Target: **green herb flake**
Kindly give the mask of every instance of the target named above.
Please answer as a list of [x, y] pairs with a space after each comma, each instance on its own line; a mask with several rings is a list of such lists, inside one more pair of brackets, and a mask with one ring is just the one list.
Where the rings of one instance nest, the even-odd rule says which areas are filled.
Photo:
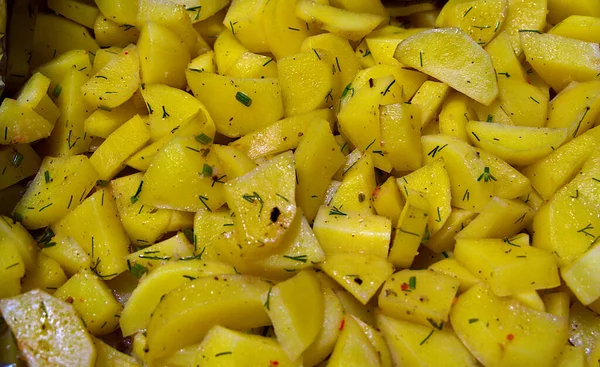
[[212, 138], [207, 135], [203, 133], [202, 133], [199, 135], [195, 136], [195, 140], [202, 144], [206, 145], [212, 142]]
[[213, 169], [212, 166], [208, 165], [209, 164], [204, 163], [202, 170], [202, 176], [206, 176], [211, 177], [213, 173]]
[[10, 161], [10, 164], [15, 167], [19, 167], [21, 164], [24, 158], [23, 154], [22, 154], [19, 152], [15, 152], [12, 157]]
[[137, 263], [132, 266], [130, 260], [127, 260], [127, 264], [128, 268], [132, 275], [139, 279], [140, 278], [146, 273], [148, 272], [148, 269], [144, 266], [140, 264]]
[[50, 172], [47, 169], [44, 173], [44, 175], [45, 183], [47, 184], [51, 182]]
[[235, 96], [236, 100], [242, 104], [247, 107], [250, 107], [252, 103], [252, 99], [247, 95], [244, 93], [240, 91], [238, 91]]
[[131, 198], [131, 203], [134, 204], [139, 200], [139, 194], [141, 193], [144, 181], [142, 180], [139, 185], [135, 193]]
[[53, 90], [52, 94], [56, 99], [60, 95], [62, 91], [62, 88], [58, 83]]
[[417, 285], [417, 281], [416, 276], [411, 276], [409, 279], [409, 289], [411, 290], [415, 290]]

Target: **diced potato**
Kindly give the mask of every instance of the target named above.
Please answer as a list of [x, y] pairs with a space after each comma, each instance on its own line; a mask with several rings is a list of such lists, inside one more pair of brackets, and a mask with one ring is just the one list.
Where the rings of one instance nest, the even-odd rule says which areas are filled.
[[411, 366], [409, 367], [442, 365], [447, 366], [478, 366], [477, 361], [451, 330], [438, 330], [385, 316], [377, 313], [377, 324], [382, 331], [390, 349], [391, 354], [396, 365]]
[[346, 173], [341, 183], [337, 189], [332, 199], [328, 202], [328, 206], [345, 210], [357, 213], [374, 214], [374, 210], [370, 197], [376, 188], [375, 171], [373, 165], [372, 154], [365, 153]]
[[277, 63], [273, 58], [259, 54], [248, 52], [244, 52], [228, 70], [227, 69], [226, 75], [234, 77], [251, 78], [263, 78], [267, 77], [272, 78], [278, 78], [278, 72]]
[[600, 16], [600, 11], [598, 7], [600, 4], [597, 0], [587, 1], [589, 0], [576, 0], [569, 2], [565, 2], [558, 0], [548, 0], [548, 21], [553, 24], [557, 24], [571, 15], [580, 14], [588, 14], [591, 16]]
[[106, 284], [95, 274], [89, 270], [85, 270], [76, 274], [72, 277], [55, 292], [54, 296], [68, 303], [71, 303], [81, 317], [89, 331], [95, 335], [105, 335], [110, 333], [118, 327], [121, 307]]
[[369, 13], [348, 11], [324, 4], [319, 4], [309, 0], [299, 0], [296, 6], [295, 13], [298, 18], [310, 23], [318, 23], [324, 29], [332, 33], [354, 41], [358, 41], [369, 33], [385, 20], [383, 16]]
[[468, 270], [459, 263], [456, 259], [452, 258], [446, 258], [431, 265], [428, 269], [448, 275], [458, 279], [460, 284], [459, 292], [463, 292], [467, 290], [474, 285], [480, 282], [480, 279], [475, 276]]
[[477, 118], [471, 104], [469, 98], [461, 93], [455, 91], [451, 91], [444, 102], [438, 118], [439, 122], [439, 129], [442, 134], [454, 136], [463, 141], [468, 142], [468, 138], [465, 126], [467, 122]]
[[456, 333], [467, 348], [480, 362], [486, 365], [521, 365], [554, 366], [557, 361], [568, 334], [568, 328], [567, 319], [531, 309], [509, 298], [500, 298], [496, 296], [482, 284], [474, 286], [466, 292], [459, 296], [451, 314], [452, 325]]
[[241, 246], [244, 256], [257, 257], [270, 253], [277, 249], [281, 241], [291, 224], [297, 212], [295, 197], [295, 172], [292, 152], [288, 152], [277, 156], [259, 166], [245, 175], [232, 180], [225, 184], [225, 196], [229, 207], [235, 214], [234, 221], [238, 240]]
[[529, 194], [532, 190], [532, 185], [527, 177], [516, 169], [503, 160], [488, 152], [482, 149], [476, 148], [477, 153], [483, 162], [490, 170], [493, 174], [496, 181], [492, 180], [494, 195], [504, 199], [514, 199]]
[[568, 293], [564, 292], [557, 292], [553, 293], [548, 293], [543, 296], [543, 299], [546, 310], [549, 313], [559, 317], [569, 318], [570, 301], [570, 297]]
[[[283, 103], [286, 117], [292, 116], [316, 110], [322, 108], [328, 108], [332, 106], [334, 101], [333, 92], [334, 88], [339, 90], [339, 78], [331, 71], [330, 56], [326, 53], [320, 50], [313, 49], [313, 51], [295, 54], [278, 60], [277, 64], [280, 87], [281, 85]], [[336, 64], [332, 64], [334, 69]]]
[[420, 128], [422, 129], [428, 125], [430, 121], [439, 115], [441, 109], [445, 99], [451, 90], [446, 84], [438, 82], [429, 81], [425, 81], [416, 93], [411, 100], [411, 104], [417, 105], [421, 107], [421, 112]]
[[392, 223], [393, 228], [396, 228], [399, 219], [405, 204], [394, 177], [389, 177], [385, 182], [385, 183], [377, 187], [374, 192], [372, 197], [374, 209], [378, 215], [390, 218]]
[[337, 367], [348, 366], [380, 366], [380, 359], [375, 348], [370, 342], [367, 336], [356, 320], [351, 316], [345, 316], [340, 327], [341, 331], [336, 343], [333, 351], [327, 363], [327, 366]]
[[349, 292], [364, 306], [375, 294], [379, 288], [393, 272], [393, 266], [382, 257], [370, 254], [348, 253], [337, 253], [327, 256], [325, 261], [321, 266], [324, 272], [345, 288]]
[[0, 280], [4, 286], [0, 290], [0, 299], [19, 295], [21, 292], [21, 279], [25, 274], [25, 266], [17, 248], [8, 238], [2, 238], [0, 241]]
[[250, 328], [268, 325], [270, 321], [263, 304], [260, 299], [261, 295], [268, 291], [271, 285], [262, 279], [241, 275], [222, 275], [218, 276], [201, 277], [182, 286], [167, 294], [155, 309], [149, 323], [147, 330], [148, 351], [147, 356], [151, 360], [166, 356], [181, 348], [198, 342], [202, 340], [211, 327], [220, 325], [238, 330], [245, 330]]
[[385, 153], [385, 158], [390, 162], [395, 170], [402, 171], [418, 169], [422, 165], [421, 146], [421, 133], [420, 124], [421, 108], [417, 105], [401, 103], [403, 104], [391, 104], [381, 107], [380, 114], [381, 143], [382, 149]]
[[[555, 192], [572, 180], [587, 159], [597, 146], [598, 140], [592, 134], [584, 134], [562, 146], [548, 156], [529, 166], [523, 169], [522, 173], [528, 177], [532, 185], [541, 196], [546, 200], [551, 199]], [[600, 134], [600, 127], [596, 129]]]
[[[421, 86], [427, 79], [427, 75], [414, 70], [405, 69], [401, 67], [379, 64], [359, 71], [351, 81], [351, 84], [345, 87], [346, 99], [342, 98], [342, 106], [345, 104], [347, 99], [355, 94], [353, 93], [361, 88], [366, 84], [370, 84], [369, 79], [376, 79], [390, 75], [394, 76], [395, 81], [393, 85], [389, 86], [388, 92], [381, 98], [381, 105], [387, 105], [396, 103], [409, 101]], [[410, 109], [412, 113], [416, 113], [417, 107]], [[414, 118], [420, 121], [416, 116]]]
[[304, 366], [311, 367], [316, 365], [324, 360], [333, 350], [336, 341], [340, 333], [340, 326], [344, 319], [344, 312], [340, 300], [331, 289], [322, 287], [324, 307], [324, 313], [323, 322], [317, 335], [312, 343], [303, 353], [302, 358]]
[[60, 264], [56, 261], [46, 255], [40, 254], [37, 258], [36, 263], [34, 268], [28, 271], [22, 285], [24, 291], [28, 291], [34, 289], [41, 289], [51, 294], [68, 280]]
[[314, 121], [319, 120], [327, 120], [333, 130], [333, 122], [335, 119], [331, 110], [325, 109], [321, 109], [304, 114], [282, 119], [248, 133], [231, 143], [231, 146], [246, 154], [250, 158], [254, 160], [276, 154], [284, 152], [289, 149], [293, 149], [297, 148], [302, 137]]
[[490, 42], [501, 28], [506, 18], [508, 5], [506, 0], [501, 0], [487, 1], [483, 0], [475, 1], [454, 1], [452, 0], [445, 4], [436, 21], [435, 25], [438, 27], [458, 27], [480, 45], [484, 45]]
[[90, 257], [84, 249], [72, 238], [59, 234], [52, 237], [52, 241], [45, 244], [40, 253], [59, 263], [60, 265], [67, 275], [72, 275], [82, 270], [89, 268], [91, 264]]
[[525, 292], [521, 292], [513, 294], [512, 297], [518, 301], [523, 305], [535, 310], [542, 312], [545, 312], [545, 304], [540, 296], [537, 291], [529, 291]]
[[120, 171], [125, 167], [125, 161], [146, 143], [150, 138], [150, 132], [143, 120], [137, 115], [131, 119], [116, 130], [97, 148], [90, 158], [90, 161], [99, 174], [99, 178], [103, 180], [107, 180], [111, 179]]
[[5, 145], [12, 144], [24, 144], [33, 142], [40, 139], [48, 137], [52, 131], [54, 125], [36, 112], [30, 107], [25, 106], [10, 98], [5, 98], [0, 107], [0, 131], [2, 131], [0, 143]]
[[565, 282], [582, 304], [587, 305], [593, 302], [600, 297], [600, 280], [597, 276], [597, 267], [600, 262], [600, 245], [595, 245], [580, 257], [568, 266], [561, 269], [561, 273], [562, 277]]
[[[32, 108], [33, 110], [54, 125], [60, 114], [60, 111], [48, 95], [51, 80], [47, 77], [37, 71], [25, 84], [16, 99], [18, 103], [26, 107]], [[52, 97], [58, 97], [62, 91], [62, 87], [55, 87], [52, 91]]]
[[[324, 318], [324, 300], [319, 282], [311, 270], [301, 272], [295, 276], [272, 287], [266, 292], [261, 297], [274, 328], [277, 339], [290, 360], [296, 360], [312, 343], [318, 334]], [[302, 288], [302, 292], [297, 291]]]
[[136, 46], [132, 45], [122, 50], [122, 52], [94, 75], [81, 87], [81, 91], [85, 100], [90, 104], [97, 107], [113, 108], [122, 104], [132, 97], [137, 89], [140, 82], [140, 63]]
[[439, 231], [432, 235], [430, 237], [423, 245], [429, 249], [437, 253], [442, 253], [453, 249], [455, 242], [455, 236], [477, 216], [477, 213], [473, 211], [453, 208], [443, 227]]
[[593, 179], [600, 175], [600, 150], [596, 149], [587, 160], [579, 174], [568, 184], [556, 192], [549, 201], [542, 206], [534, 218], [533, 227], [535, 234], [533, 238], [533, 245], [552, 253], [555, 255], [561, 267], [568, 265], [585, 253], [596, 241], [596, 235], [593, 228], [600, 228], [600, 219], [595, 213], [598, 206], [598, 182]]
[[270, 50], [266, 39], [266, 29], [262, 26], [266, 21], [264, 11], [267, 5], [268, 1], [264, 0], [255, 1], [251, 0], [233, 0], [224, 18], [223, 23], [225, 26], [230, 28], [232, 33], [239, 39], [242, 44], [252, 52], [265, 52]]
[[270, 50], [278, 59], [298, 53], [302, 43], [309, 35], [309, 30], [305, 23], [294, 15], [296, 0], [271, 0], [266, 3], [263, 11], [264, 17], [263, 23], [266, 42]]
[[424, 160], [426, 165], [442, 157], [450, 180], [452, 200], [451, 200], [452, 206], [463, 209], [470, 210], [481, 211], [485, 206], [492, 196], [493, 189], [492, 180], [489, 176], [485, 176], [486, 172], [486, 168], [483, 162], [474, 149], [466, 143], [452, 136], [440, 135], [429, 135], [421, 137]]
[[165, 84], [177, 88], [184, 88], [186, 84], [185, 71], [190, 60], [190, 54], [186, 46], [176, 34], [167, 28], [157, 23], [148, 22], [142, 27], [137, 45], [140, 58], [140, 69], [142, 82], [149, 84]]
[[48, 0], [48, 7], [58, 14], [63, 16], [88, 28], [92, 29], [94, 28], [94, 24], [99, 13], [98, 8], [90, 4], [76, 0]]
[[119, 24], [123, 24], [136, 25], [137, 1], [129, 2], [116, 2], [109, 0], [95, 0], [95, 2], [102, 14], [106, 15], [106, 17]]
[[460, 284], [459, 280], [451, 276], [428, 270], [401, 270], [390, 277], [385, 283], [379, 296], [379, 306], [383, 314], [399, 319], [416, 323], [427, 326], [432, 326], [440, 330], [448, 320], [449, 313]]
[[[216, 275], [221, 274], [235, 274], [234, 267], [216, 262], [197, 259], [185, 260], [178, 261], [170, 262], [154, 270], [142, 279], [136, 287], [124, 307], [119, 323], [124, 336], [128, 336], [140, 331], [145, 330], [154, 310], [164, 295], [186, 283], [199, 277]], [[139, 268], [134, 267], [130, 270], [137, 272]]]
[[53, 225], [54, 232], [58, 235], [69, 237], [76, 241], [79, 246], [84, 249], [91, 261], [90, 267], [101, 279], [111, 279], [127, 269], [125, 257], [128, 253], [129, 241], [118, 216], [117, 208], [111, 193], [108, 189], [99, 189], [76, 208]]
[[[485, 105], [491, 104], [498, 94], [498, 88], [494, 71], [490, 58], [476, 42], [460, 30], [451, 28], [424, 31], [408, 38], [398, 45], [394, 58], [407, 65], [425, 73], [445, 83], [451, 87]], [[472, 85], [477, 85], [477, 88], [472, 88]]]
[[551, 128], [568, 128], [568, 139], [574, 138], [591, 128], [594, 124], [594, 122], [600, 114], [600, 80], [592, 80], [592, 81], [580, 83], [572, 82], [565, 88], [551, 101], [548, 116], [547, 126]]
[[555, 149], [559, 147], [566, 140], [567, 134], [566, 129], [560, 128], [555, 129], [520, 126], [512, 126], [496, 123], [490, 124], [486, 122], [476, 121], [470, 121], [466, 127], [472, 143], [477, 146], [497, 156], [512, 165], [523, 166], [534, 163], [548, 155]]
[[566, 345], [562, 351], [558, 362], [557, 367], [580, 367], [586, 367], [585, 352], [583, 348]]
[[215, 73], [217, 72], [216, 68], [215, 53], [214, 51], [209, 51], [197, 57], [190, 61], [188, 65], [188, 69], [192, 71], [198, 70], [204, 72]]
[[95, 367], [110, 367], [114, 366], [133, 367], [140, 367], [142, 366], [135, 358], [131, 356], [121, 352], [105, 343], [101, 340], [97, 338], [93, 339], [97, 354], [97, 358], [95, 363]]
[[33, 366], [39, 366], [48, 365], [49, 361], [56, 365], [91, 367], [95, 365], [96, 357], [96, 351], [92, 340], [82, 321], [78, 316], [72, 306], [40, 290], [33, 290], [13, 298], [0, 300], [0, 311], [13, 332], [22, 356], [27, 363]]
[[[333, 33], [322, 33], [306, 38], [301, 46], [301, 51], [306, 52], [313, 52], [313, 49], [320, 49], [325, 51], [332, 63], [335, 62], [336, 72], [340, 80], [339, 93], [342, 93], [341, 88], [353, 81], [355, 77], [361, 68], [355, 57], [352, 46], [348, 40]], [[334, 89], [334, 97], [335, 101], [334, 106], [337, 106], [339, 96]]]
[[17, 221], [5, 216], [0, 216], [0, 240], [6, 240], [14, 247], [18, 254], [26, 269], [30, 270], [34, 268], [36, 264], [36, 242], [23, 226], [22, 224]]
[[143, 181], [139, 188], [139, 199], [141, 203], [153, 205], [158, 208], [180, 210], [193, 212], [202, 208], [217, 209], [225, 202], [222, 181], [215, 185], [214, 176], [220, 177], [223, 171], [217, 158], [208, 146], [201, 143], [194, 137], [189, 136], [185, 137], [175, 137], [158, 153], [145, 173]]
[[499, 296], [505, 296], [517, 293], [540, 289], [547, 289], [559, 286], [560, 282], [556, 260], [550, 253], [533, 247], [519, 245], [507, 238], [503, 240], [497, 239], [458, 239], [454, 251], [456, 259], [476, 276], [488, 283], [495, 294]]
[[241, 365], [264, 366], [297, 367], [302, 366], [301, 359], [295, 361], [290, 360], [278, 342], [272, 338], [231, 330], [221, 326], [214, 326], [207, 334], [201, 344], [185, 348], [160, 361], [162, 364], [175, 367], [182, 367], [200, 365], [210, 367], [224, 366], [223, 364], [234, 366]]
[[244, 175], [254, 169], [256, 165], [249, 157], [239, 150], [232, 146], [219, 145], [215, 144], [212, 147], [219, 161], [223, 167], [224, 173], [229, 180], [234, 179]]
[[56, 158], [48, 157], [44, 159], [38, 173], [19, 202], [14, 209], [14, 215], [22, 219], [23, 224], [30, 229], [42, 228], [55, 222], [77, 207], [93, 187], [98, 177], [97, 173], [87, 157], [80, 155], [68, 157]]
[[119, 24], [102, 14], [99, 14], [94, 23], [93, 27], [95, 38], [100, 47], [111, 47], [109, 46], [125, 47], [131, 43], [135, 43], [139, 36], [139, 30], [130, 24]]
[[428, 230], [428, 221], [430, 205], [426, 195], [414, 190], [409, 190], [404, 187], [405, 191], [405, 205], [402, 211], [395, 230], [396, 230], [388, 258], [388, 260], [398, 268], [409, 268], [413, 262], [423, 237]]
[[391, 235], [391, 219], [380, 216], [366, 213], [343, 212], [344, 208], [338, 208], [321, 206], [317, 214], [313, 227], [314, 232], [326, 255], [343, 252], [372, 254], [383, 258], [387, 257]]
[[88, 135], [105, 139], [113, 132], [136, 115], [145, 112], [137, 108], [131, 99], [130, 100], [115, 108], [110, 110], [102, 109], [98, 109], [85, 119], [84, 126], [84, 130]]
[[323, 120], [316, 120], [310, 126], [302, 138], [294, 154], [296, 162], [297, 181], [296, 192], [297, 204], [302, 208], [305, 215], [310, 223], [314, 219], [325, 194], [330, 180], [335, 173], [345, 161], [344, 156], [340, 151], [327, 121]]
[[160, 236], [166, 232], [172, 215], [172, 211], [163, 209], [159, 209], [149, 205], [143, 204], [138, 201], [133, 204], [131, 197], [135, 195], [137, 188], [139, 187], [143, 177], [143, 173], [137, 173], [132, 175], [121, 177], [110, 182], [111, 188], [119, 213], [120, 218], [124, 228], [128, 235], [131, 242], [140, 245], [153, 244]]
[[528, 205], [517, 199], [512, 200], [504, 199], [494, 196], [483, 209], [479, 215], [475, 218], [456, 235], [456, 239], [469, 238], [505, 238], [513, 236], [529, 225], [531, 222], [535, 213]]
[[597, 17], [580, 15], [572, 15], [562, 21], [549, 30], [548, 33], [565, 37], [577, 39], [588, 42], [600, 42], [600, 23], [600, 11]]
[[535, 70], [555, 91], [559, 92], [573, 81], [585, 82], [594, 78], [600, 71], [600, 46], [596, 43], [582, 41], [549, 34], [540, 34], [540, 32], [520, 32], [521, 42], [527, 60]]
[[521, 30], [543, 31], [546, 25], [547, 6], [548, 0], [532, 0], [528, 1], [512, 0], [508, 0], [507, 18], [504, 23], [504, 30], [508, 35], [515, 54], [517, 57], [521, 58], [524, 48], [520, 38]]
[[41, 164], [41, 159], [29, 144], [18, 144], [16, 145], [6, 145], [0, 146], [0, 166], [2, 174], [0, 176], [0, 190], [8, 187], [28, 177], [35, 175]]
[[77, 49], [82, 49], [94, 53], [99, 49], [99, 45], [92, 37], [89, 32], [85, 27], [65, 18], [50, 14], [39, 13], [36, 18], [32, 52], [30, 66], [34, 68], [51, 60], [58, 55], [70, 50]]
[[188, 84], [194, 95], [205, 105], [214, 120], [218, 132], [230, 137], [238, 137], [256, 130], [280, 119], [283, 115], [283, 108], [280, 89], [278, 80], [274, 78], [266, 78], [262, 79], [256, 78], [234, 78], [203, 72], [196, 72], [187, 70], [186, 75]]

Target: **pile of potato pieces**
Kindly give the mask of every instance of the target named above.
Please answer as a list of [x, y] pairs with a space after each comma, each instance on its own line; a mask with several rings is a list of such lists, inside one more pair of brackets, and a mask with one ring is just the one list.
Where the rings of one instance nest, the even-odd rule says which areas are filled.
[[[378, 0], [138, 0], [48, 0], [49, 13], [39, 10], [33, 1], [15, 2], [10, 17], [7, 86], [14, 91], [0, 105], [0, 206], [4, 215], [0, 224], [0, 310], [10, 329], [1, 339], [31, 365], [126, 366], [250, 365], [279, 366], [478, 366], [597, 366], [600, 359], [600, 148], [600, 0], [450, 0], [440, 9], [428, 2], [385, 6]], [[115, 349], [115, 334], [134, 342], [127, 355]], [[16, 358], [2, 351], [0, 361]]]

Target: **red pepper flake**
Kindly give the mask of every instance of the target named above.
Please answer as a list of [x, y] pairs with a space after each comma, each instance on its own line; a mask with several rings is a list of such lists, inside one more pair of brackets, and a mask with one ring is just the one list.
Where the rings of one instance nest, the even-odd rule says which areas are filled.
[[379, 193], [380, 193], [381, 188], [382, 187], [378, 186], [373, 190], [372, 195], [372, 199], [376, 199]]
[[512, 341], [514, 339], [514, 335], [511, 333], [509, 334], [508, 334], [506, 338], [508, 339], [506, 340]]
[[405, 283], [402, 283], [401, 286], [401, 290], [404, 291], [410, 290], [409, 289], [409, 284]]
[[74, 300], [70, 295], [66, 300], [66, 302], [72, 304]]
[[128, 51], [126, 51], [125, 50], [124, 55], [129, 55]]
[[278, 366], [279, 364], [279, 362], [275, 360], [270, 360], [269, 364], [271, 365], [269, 366]]
[[344, 329], [345, 325], [345, 319], [342, 319], [341, 323], [340, 324], [339, 329], [340, 331]]

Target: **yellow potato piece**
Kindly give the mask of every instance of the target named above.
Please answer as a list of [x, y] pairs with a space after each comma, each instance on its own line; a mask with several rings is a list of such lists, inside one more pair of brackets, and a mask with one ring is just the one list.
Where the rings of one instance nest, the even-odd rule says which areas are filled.
[[431, 76], [443, 82], [473, 99], [485, 105], [490, 105], [498, 95], [498, 86], [490, 58], [479, 45], [463, 32], [455, 28], [448, 28], [424, 31], [408, 38], [398, 45], [395, 56], [400, 62]]

